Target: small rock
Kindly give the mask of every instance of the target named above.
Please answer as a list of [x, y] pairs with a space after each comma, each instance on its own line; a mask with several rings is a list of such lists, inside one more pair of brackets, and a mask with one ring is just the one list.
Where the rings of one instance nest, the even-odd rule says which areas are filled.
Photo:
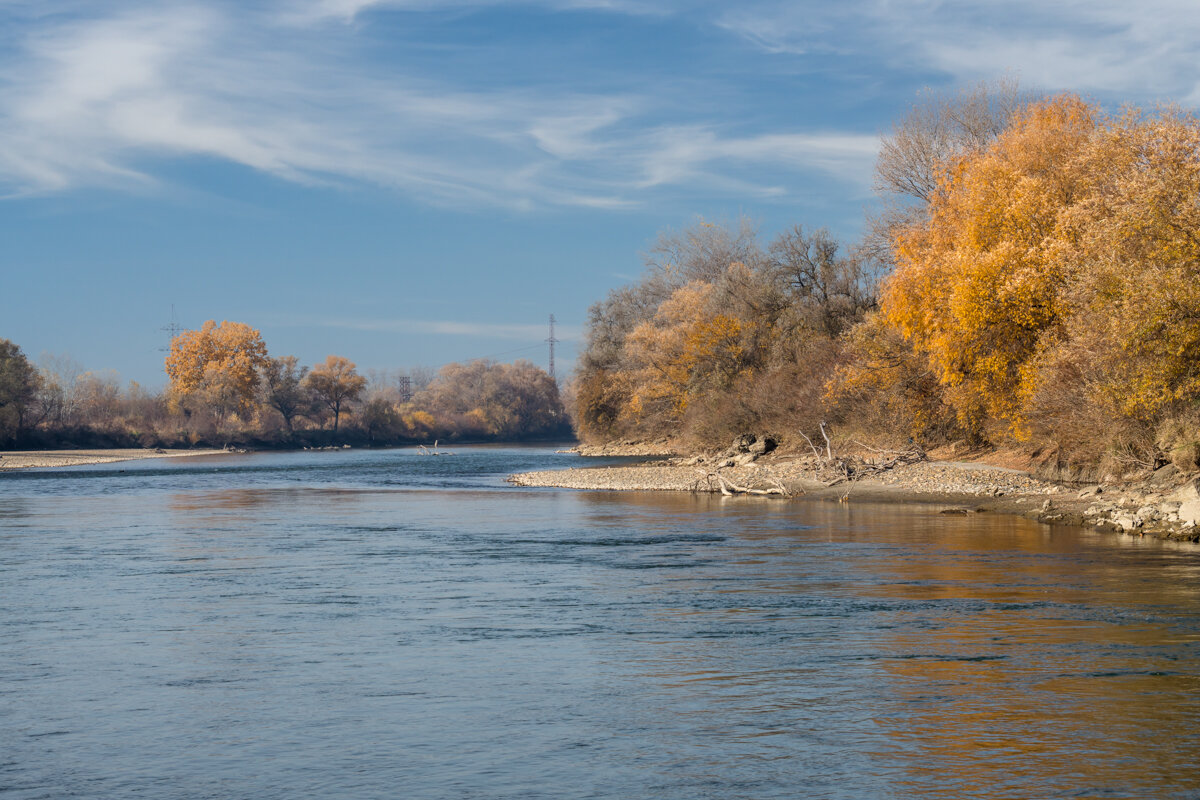
[[763, 436], [749, 446], [749, 452], [759, 456], [769, 453], [776, 449], [777, 443], [773, 437], [767, 436]]
[[1185, 522], [1189, 521], [1195, 524], [1200, 522], [1200, 480], [1194, 480], [1173, 494], [1171, 499], [1180, 503], [1177, 513]]
[[757, 441], [757, 437], [753, 434], [743, 434], [734, 438], [730, 449], [735, 452], [742, 453], [748, 452], [750, 448]]
[[1172, 464], [1167, 464], [1155, 471], [1148, 481], [1151, 485], [1160, 486], [1168, 486], [1172, 484], [1177, 480], [1180, 473], [1179, 469]]
[[1137, 528], [1143, 526], [1143, 521], [1132, 515], [1128, 514], [1120, 514], [1113, 519], [1114, 524], [1123, 531], [1129, 531]]

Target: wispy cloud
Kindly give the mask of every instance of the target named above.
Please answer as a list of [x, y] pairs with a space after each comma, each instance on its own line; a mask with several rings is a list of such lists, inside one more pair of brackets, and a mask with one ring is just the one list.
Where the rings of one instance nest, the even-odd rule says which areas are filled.
[[[723, 177], [722, 165], [732, 164], [752, 164], [820, 170], [865, 184], [869, 181], [870, 170], [878, 150], [878, 138], [873, 135], [839, 134], [767, 134], [743, 137], [721, 137], [710, 129], [698, 126], [661, 129], [650, 134], [650, 142], [642, 154], [643, 186], [652, 186], [685, 182], [703, 174], [709, 184], [731, 179]], [[783, 192], [780, 188], [739, 183], [735, 186], [740, 191]]]
[[1200, 17], [1192, 0], [1148, 0], [1135, 4], [1120, 0], [1065, 0], [1051, 4], [1036, 0], [1013, 0], [1000, 4], [985, 0], [950, 3], [933, 0], [862, 0], [816, 7], [775, 0], [750, 0], [718, 15], [716, 23], [768, 52], [798, 54], [840, 53], [867, 58], [907, 70], [936, 69], [957, 81], [1014, 74], [1027, 86], [1045, 89], [1119, 94], [1138, 102], [1151, 102], [1167, 97], [1195, 104], [1200, 91], [1200, 77], [1194, 67], [1200, 55]]
[[[547, 324], [501, 323], [486, 323], [458, 320], [377, 319], [351, 318], [323, 318], [319, 319], [300, 319], [285, 323], [280, 327], [310, 326], [385, 333], [472, 337], [517, 342], [540, 342], [547, 337]], [[556, 338], [566, 341], [572, 341], [579, 338], [581, 331], [578, 326], [560, 325], [556, 327]]]
[[[818, 170], [858, 178], [875, 154], [866, 137], [769, 132], [749, 134], [729, 131], [718, 122], [676, 125], [653, 118], [653, 94], [582, 93], [553, 88], [469, 88], [448, 77], [405, 73], [363, 57], [359, 26], [327, 25], [328, 20], [354, 20], [375, 7], [425, 8], [443, 3], [322, 0], [289, 17], [243, 11], [237, 5], [129, 5], [115, 16], [48, 16], [25, 9], [0, 43], [0, 66], [8, 75], [0, 85], [0, 186], [9, 195], [48, 193], [87, 185], [136, 189], [157, 185], [157, 159], [210, 158], [234, 163], [296, 183], [369, 183], [395, 189], [432, 204], [624, 208], [646, 202], [648, 189], [671, 186], [774, 195], [788, 193], [778, 168], [799, 180], [804, 171]], [[626, 13], [658, 13], [655, 4], [548, 0], [541, 4], [558, 10], [587, 7]], [[754, 182], [742, 173], [747, 163], [776, 165], [771, 183]]]
[[[360, 14], [373, 10], [399, 9], [404, 10], [443, 10], [510, 5], [506, 0], [312, 0], [289, 6], [282, 17], [292, 23], [307, 24], [331, 20], [347, 23], [355, 21]], [[649, 0], [530, 0], [525, 4], [545, 7], [551, 10], [567, 11], [590, 10], [629, 14], [653, 15], [669, 13], [675, 8], [673, 3]]]

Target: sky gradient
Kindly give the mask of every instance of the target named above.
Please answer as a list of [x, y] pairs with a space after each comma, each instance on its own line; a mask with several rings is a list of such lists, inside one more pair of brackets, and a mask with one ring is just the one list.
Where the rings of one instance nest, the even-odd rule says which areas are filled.
[[489, 356], [546, 363], [546, 318], [553, 312], [560, 322], [559, 374], [571, 364], [589, 305], [642, 272], [642, 254], [660, 230], [747, 215], [768, 237], [797, 222], [853, 239], [872, 200], [871, 173], [880, 134], [928, 88], [949, 89], [1008, 75], [1030, 90], [1077, 91], [1108, 106], [1200, 103], [1200, 12], [1185, 2], [1003, 2], [641, 2], [637, 0], [219, 2], [93, 2], [0, 0], [0, 235], [3, 239], [0, 332], [30, 355], [68, 354], [84, 366], [159, 387], [172, 304], [182, 327], [230, 318], [260, 328], [271, 352], [312, 363], [336, 352], [369, 369], [389, 369]]

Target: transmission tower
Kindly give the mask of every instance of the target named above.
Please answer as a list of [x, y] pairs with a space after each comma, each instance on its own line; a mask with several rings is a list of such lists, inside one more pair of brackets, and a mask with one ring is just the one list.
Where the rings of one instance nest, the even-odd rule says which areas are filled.
[[168, 344], [159, 350], [163, 352], [170, 352], [173, 340], [183, 331], [182, 327], [178, 324], [174, 304], [171, 304], [171, 318], [169, 324], [159, 329], [168, 334]]
[[407, 375], [398, 376], [398, 386], [401, 402], [407, 402], [412, 399], [411, 376]]
[[555, 365], [554, 354], [555, 344], [559, 341], [555, 336], [555, 317], [552, 313], [549, 317], [549, 337], [545, 340], [549, 345], [549, 354], [548, 373], [551, 378], [555, 380]]

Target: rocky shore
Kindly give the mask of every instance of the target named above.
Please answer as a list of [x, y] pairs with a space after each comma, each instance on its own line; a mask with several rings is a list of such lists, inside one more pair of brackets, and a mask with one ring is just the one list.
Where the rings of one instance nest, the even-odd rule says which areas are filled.
[[[752, 437], [743, 437], [729, 449], [713, 456], [674, 456], [626, 466], [580, 467], [557, 471], [530, 472], [510, 476], [509, 481], [515, 485], [601, 491], [677, 491], [736, 494], [742, 492], [837, 502], [873, 501], [926, 503], [938, 506], [943, 513], [1015, 513], [1047, 523], [1093, 526], [1126, 534], [1196, 542], [1200, 540], [1200, 477], [1184, 475], [1170, 465], [1134, 483], [1069, 485], [1042, 480], [1025, 471], [978, 461], [931, 460], [922, 453], [872, 453], [840, 458], [814, 451], [811, 455], [782, 454]], [[617, 446], [600, 451], [582, 450], [585, 455], [642, 455]], [[641, 447], [649, 451], [671, 450], [661, 442]]]

